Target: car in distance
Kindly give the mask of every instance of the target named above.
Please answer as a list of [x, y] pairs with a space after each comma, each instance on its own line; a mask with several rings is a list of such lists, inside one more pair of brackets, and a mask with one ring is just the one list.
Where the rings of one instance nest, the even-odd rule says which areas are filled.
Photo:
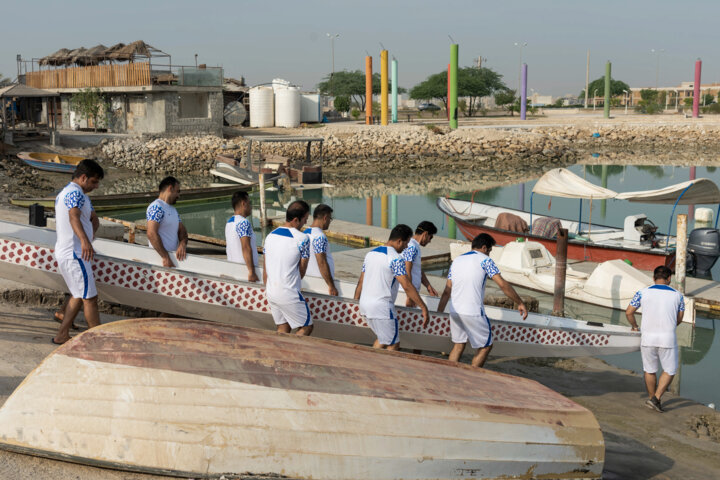
[[432, 111], [439, 110], [442, 108], [432, 103], [421, 103], [418, 107], [419, 112], [420, 111]]

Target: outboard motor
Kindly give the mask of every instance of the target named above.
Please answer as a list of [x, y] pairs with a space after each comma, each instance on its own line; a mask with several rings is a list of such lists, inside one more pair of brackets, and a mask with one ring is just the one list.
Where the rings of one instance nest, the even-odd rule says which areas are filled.
[[688, 272], [691, 276], [703, 278], [711, 278], [710, 271], [720, 256], [720, 230], [712, 228], [700, 228], [692, 230], [690, 234], [687, 247], [689, 255]]

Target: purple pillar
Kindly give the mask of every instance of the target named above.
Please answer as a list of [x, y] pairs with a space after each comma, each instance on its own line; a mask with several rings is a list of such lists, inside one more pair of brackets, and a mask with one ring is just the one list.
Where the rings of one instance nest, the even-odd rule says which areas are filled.
[[522, 80], [520, 96], [520, 114], [521, 120], [525, 120], [526, 116], [527, 104], [526, 106], [527, 98], [527, 64], [523, 63], [522, 68]]
[[[690, 221], [694, 220], [695, 206], [693, 205], [689, 205], [688, 208], [688, 220]], [[694, 167], [690, 167], [689, 172], [689, 179], [691, 180], [695, 180], [696, 178], [696, 167], [692, 166]]]
[[701, 70], [702, 62], [699, 58], [695, 64], [695, 77], [694, 86], [693, 109], [693, 118], [698, 118], [699, 116], [700, 87], [701, 83]]

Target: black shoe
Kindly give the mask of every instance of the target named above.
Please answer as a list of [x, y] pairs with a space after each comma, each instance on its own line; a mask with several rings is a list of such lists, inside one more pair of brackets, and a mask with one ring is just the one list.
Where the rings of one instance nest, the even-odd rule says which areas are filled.
[[660, 401], [654, 396], [653, 396], [645, 402], [646, 406], [660, 413], [664, 413], [665, 410], [663, 408]]

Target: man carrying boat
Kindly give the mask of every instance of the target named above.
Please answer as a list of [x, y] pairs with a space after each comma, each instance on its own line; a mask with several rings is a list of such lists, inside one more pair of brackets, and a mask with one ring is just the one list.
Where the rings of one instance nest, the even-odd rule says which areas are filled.
[[446, 285], [438, 306], [438, 312], [443, 312], [447, 303], [451, 298], [450, 311], [450, 324], [453, 347], [449, 355], [450, 362], [458, 362], [468, 341], [477, 350], [471, 362], [472, 366], [482, 368], [492, 348], [492, 329], [484, 308], [485, 285], [487, 278], [491, 278], [509, 298], [515, 302], [524, 321], [529, 314], [523, 302], [512, 286], [503, 279], [496, 265], [489, 255], [496, 241], [489, 234], [481, 233], [473, 239], [471, 251], [456, 258], [451, 265]]
[[405, 262], [398, 252], [402, 252], [407, 246], [412, 235], [412, 230], [407, 225], [399, 224], [393, 228], [385, 245], [375, 248], [365, 256], [362, 271], [356, 289], [354, 298], [359, 300], [360, 312], [363, 317], [377, 337], [372, 347], [393, 350], [399, 350], [399, 325], [395, 307], [395, 301], [397, 297], [399, 285], [403, 287], [408, 297], [422, 309], [423, 327], [427, 326], [429, 319], [427, 307], [420, 297], [407, 274]]
[[73, 172], [72, 181], [60, 192], [55, 201], [56, 227], [57, 237], [54, 254], [60, 271], [72, 297], [68, 300], [58, 333], [51, 341], [56, 344], [62, 344], [70, 339], [69, 330], [81, 306], [90, 329], [100, 324], [97, 301], [97, 293], [91, 263], [94, 257], [94, 250], [91, 242], [100, 223], [92, 207], [88, 193], [96, 189], [104, 175], [102, 167], [93, 160], [82, 160]]
[[[410, 240], [408, 245], [403, 251], [401, 255], [405, 262], [407, 272], [409, 272], [413, 286], [419, 292], [422, 284], [426, 287], [429, 294], [433, 296], [438, 296], [437, 292], [432, 286], [426, 276], [421, 267], [421, 247], [427, 246], [437, 232], [436, 226], [431, 221], [422, 221], [417, 227], [414, 235]], [[406, 306], [411, 307], [415, 306], [414, 302], [408, 296]]]
[[276, 228], [266, 238], [264, 243], [263, 272], [263, 281], [266, 286], [266, 296], [278, 332], [288, 333], [297, 328], [296, 334], [306, 336], [311, 334], [313, 327], [309, 309], [300, 291], [302, 278], [306, 272], [310, 255], [310, 238], [299, 230], [305, 225], [311, 209], [306, 202], [299, 200], [291, 203], [286, 212], [286, 221], [283, 227]]
[[[654, 284], [636, 293], [626, 310], [626, 316], [633, 330], [637, 331], [638, 327], [635, 317], [635, 311], [642, 306], [641, 351], [645, 384], [649, 397], [645, 405], [659, 412], [664, 412], [661, 402], [661, 398], [671, 383], [678, 369], [678, 346], [676, 334], [676, 328], [682, 321], [685, 309], [683, 295], [669, 286], [672, 272], [667, 266], [658, 266], [654, 271]], [[658, 380], [656, 375], [661, 365], [663, 372]]]
[[338, 296], [338, 291], [334, 282], [334, 263], [332, 255], [330, 251], [328, 239], [324, 232], [328, 229], [330, 224], [333, 219], [332, 215], [333, 210], [330, 206], [323, 204], [319, 204], [315, 209], [313, 213], [313, 224], [303, 232], [310, 236], [310, 257], [307, 270], [306, 275], [316, 277], [320, 277], [324, 279], [328, 287], [329, 296]]
[[226, 248], [227, 257], [229, 261], [246, 265], [249, 282], [257, 282], [259, 279], [256, 273], [256, 269], [258, 265], [258, 257], [256, 239], [251, 222], [252, 207], [248, 193], [243, 191], [239, 191], [234, 193], [231, 200], [234, 214], [228, 221], [225, 228]]
[[174, 252], [178, 262], [186, 259], [186, 249], [188, 238], [187, 232], [174, 205], [179, 197], [180, 191], [180, 182], [172, 176], [168, 176], [159, 183], [159, 197], [149, 205], [146, 212], [147, 226], [147, 235], [149, 242], [161, 257], [164, 268], [175, 266], [169, 253]]

